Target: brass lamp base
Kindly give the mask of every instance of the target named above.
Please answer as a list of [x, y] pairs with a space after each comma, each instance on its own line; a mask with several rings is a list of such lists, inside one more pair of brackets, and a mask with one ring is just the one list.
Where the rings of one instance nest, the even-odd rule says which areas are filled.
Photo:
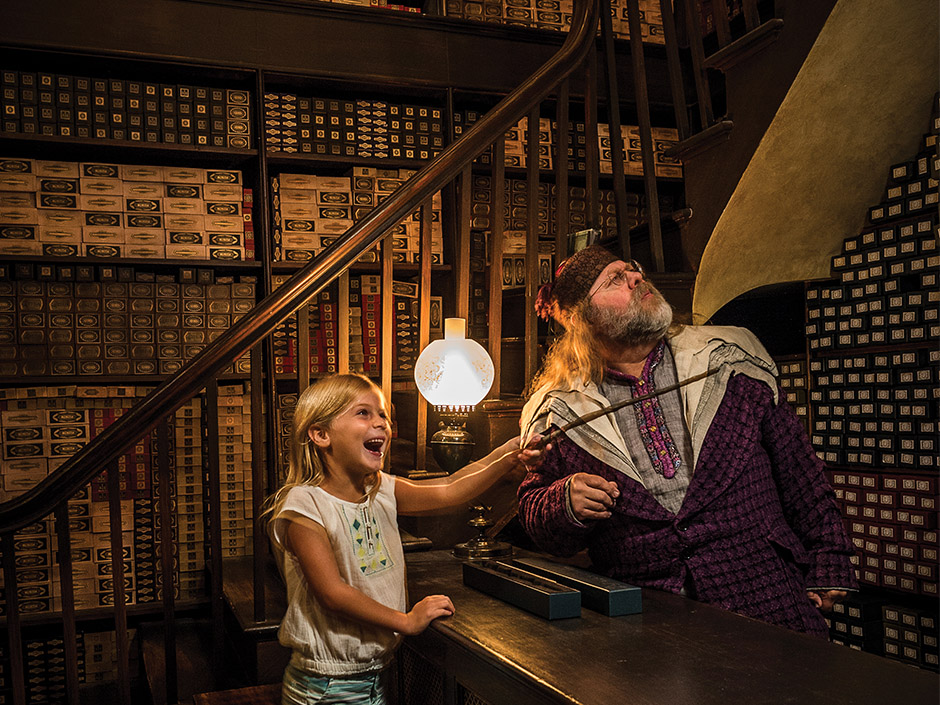
[[459, 558], [473, 560], [480, 560], [512, 556], [512, 548], [510, 544], [492, 539], [485, 535], [486, 528], [492, 525], [492, 521], [485, 518], [484, 514], [493, 508], [483, 505], [474, 505], [469, 509], [476, 514], [467, 524], [478, 529], [478, 535], [465, 543], [457, 544], [453, 550], [453, 555]]
[[441, 414], [440, 430], [433, 434], [429, 442], [433, 456], [439, 467], [449, 474], [452, 474], [467, 464], [470, 460], [475, 443], [471, 435], [466, 429], [465, 425], [472, 407], [437, 407]]

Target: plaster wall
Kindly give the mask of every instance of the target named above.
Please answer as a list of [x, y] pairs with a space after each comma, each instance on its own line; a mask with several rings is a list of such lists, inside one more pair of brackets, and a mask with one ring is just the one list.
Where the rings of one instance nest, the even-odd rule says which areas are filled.
[[913, 157], [926, 130], [938, 84], [938, 6], [935, 0], [839, 0], [766, 132], [715, 227], [702, 256], [693, 299], [693, 321], [703, 323], [724, 304], [743, 293], [768, 284], [829, 277], [831, 256], [840, 251], [843, 239], [855, 235], [864, 225], [868, 207], [881, 201], [889, 166]]

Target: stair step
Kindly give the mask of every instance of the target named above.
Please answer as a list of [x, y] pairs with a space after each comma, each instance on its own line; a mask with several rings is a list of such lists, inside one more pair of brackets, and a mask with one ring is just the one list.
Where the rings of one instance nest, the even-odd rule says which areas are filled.
[[238, 689], [223, 691], [199, 693], [193, 696], [193, 705], [281, 705], [281, 683], [268, 685], [254, 686]]
[[236, 620], [241, 631], [255, 639], [262, 640], [276, 639], [277, 630], [287, 608], [286, 597], [286, 590], [273, 559], [269, 559], [265, 565], [264, 575], [265, 619], [259, 622], [254, 620], [254, 602], [253, 557], [247, 556], [223, 560], [223, 590], [225, 602]]
[[176, 633], [177, 697], [168, 699], [166, 691], [166, 661], [163, 623], [142, 623], [139, 629], [144, 670], [153, 705], [175, 705], [179, 703], [189, 703], [194, 694], [213, 689], [216, 685], [210, 661], [213, 650], [211, 640], [212, 629], [208, 620], [181, 618], [174, 621]]

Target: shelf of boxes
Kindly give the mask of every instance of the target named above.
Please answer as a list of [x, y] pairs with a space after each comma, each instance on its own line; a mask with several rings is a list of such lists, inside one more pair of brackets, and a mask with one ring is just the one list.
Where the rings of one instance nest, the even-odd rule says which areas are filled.
[[23, 159], [0, 159], [0, 255], [17, 256], [165, 259], [189, 259], [225, 262], [254, 260], [254, 236], [251, 215], [251, 191], [244, 188], [240, 170], [123, 164], [88, 163]]
[[[251, 555], [253, 531], [252, 493], [252, 445], [250, 415], [250, 391], [246, 383], [220, 386], [218, 401], [219, 429], [219, 458], [220, 470], [222, 559]], [[196, 595], [204, 591], [204, 572], [200, 571], [199, 576], [194, 576], [186, 583], [181, 575], [181, 588], [184, 593], [192, 589]], [[193, 524], [195, 529], [191, 535], [196, 541], [206, 538], [199, 533], [205, 525], [194, 517]], [[259, 438], [258, 451], [264, 452]]]
[[94, 140], [157, 144], [165, 146], [188, 145], [247, 150], [251, 145], [251, 96], [248, 90], [130, 80], [114, 77], [91, 77], [1, 68], [0, 73], [0, 108], [2, 112], [2, 132], [12, 135], [40, 135], [65, 139]]
[[940, 562], [937, 549], [940, 488], [937, 439], [940, 372], [940, 307], [937, 198], [939, 161], [935, 153], [937, 120], [914, 159], [891, 166], [882, 200], [868, 211], [868, 222], [858, 235], [844, 239], [841, 252], [832, 258], [833, 281], [810, 283], [806, 290], [811, 440], [820, 458], [830, 466], [827, 471], [857, 555], [853, 556], [859, 584], [882, 592], [854, 596], [831, 617], [833, 640], [927, 668], [937, 669], [937, 611], [904, 603], [904, 596], [934, 602], [940, 592]]
[[[25, 639], [24, 654], [26, 701], [32, 703], [50, 703], [67, 702], [68, 695], [66, 688], [65, 646], [61, 637], [39, 636]], [[76, 636], [76, 647], [78, 659], [78, 682], [83, 686], [112, 683], [117, 680], [118, 667], [115, 632], [80, 631]], [[7, 680], [9, 671], [4, 644], [0, 650], [0, 702], [13, 702], [12, 684]], [[130, 645], [130, 672], [137, 672], [137, 629], [129, 629], [127, 637]]]
[[[273, 260], [277, 262], [307, 262], [331, 244], [414, 174], [411, 169], [380, 169], [369, 167], [354, 167], [349, 176], [320, 176], [305, 174], [283, 173], [271, 178], [272, 208], [274, 220], [272, 234]], [[398, 263], [416, 264], [420, 262], [419, 243], [422, 209], [418, 209], [393, 228], [392, 237], [393, 260]], [[441, 195], [438, 191], [432, 199], [431, 248], [432, 265], [443, 264], [443, 234], [441, 220]], [[360, 256], [359, 262], [378, 262], [378, 250], [374, 249]]]
[[[570, 31], [573, 9], [572, 0], [445, 0], [445, 15], [449, 17], [494, 23], [498, 24], [563, 32]], [[643, 43], [665, 44], [659, 0], [639, 0], [641, 36]], [[612, 32], [615, 38], [630, 39], [626, 0], [611, 0]]]
[[[15, 265], [12, 280], [0, 280], [0, 375], [5, 377], [170, 375], [254, 307], [256, 296], [256, 275], [228, 275], [211, 268], [172, 267], [167, 273], [151, 268], [104, 264], [83, 266], [22, 263]], [[237, 361], [232, 371], [247, 375], [250, 352]], [[82, 281], [62, 281], [65, 271], [73, 278], [79, 270]]]
[[[681, 179], [683, 174], [681, 162], [675, 157], [667, 156], [666, 151], [678, 143], [678, 129], [653, 126], [650, 131], [653, 142], [655, 177], [664, 179], [673, 178]], [[505, 167], [524, 169], [528, 163], [528, 117], [522, 117], [516, 125], [504, 134]], [[627, 176], [640, 177], [644, 174], [642, 160], [639, 127], [634, 125], [621, 125], [624, 172]], [[539, 171], [550, 171], [554, 169], [557, 152], [555, 135], [557, 131], [557, 122], [549, 118], [539, 118]], [[577, 173], [586, 171], [586, 146], [585, 125], [583, 121], [570, 121], [569, 126], [568, 167], [569, 172]], [[613, 171], [611, 157], [610, 126], [605, 123], [598, 123], [599, 172], [603, 175], [611, 175]], [[455, 134], [459, 135], [482, 116], [480, 111], [468, 109], [454, 112]], [[477, 161], [481, 164], [491, 164], [492, 152], [486, 152]]]
[[778, 381], [786, 396], [786, 400], [803, 423], [806, 430], [810, 431], [808, 390], [809, 384], [808, 367], [804, 356], [787, 356], [787, 357], [774, 358], [778, 368]]
[[[19, 495], [62, 464], [118, 418], [150, 389], [142, 387], [67, 386], [63, 387], [24, 387], [0, 390], [0, 434], [4, 469], [0, 502]], [[174, 594], [176, 599], [200, 598], [204, 594], [205, 542], [205, 452], [203, 406], [197, 397], [175, 412], [171, 456], [172, 533], [174, 541]], [[155, 464], [151, 441], [147, 438], [118, 458], [127, 604], [153, 603], [162, 598], [160, 515], [156, 510], [159, 486], [154, 480]], [[246, 407], [249, 399], [247, 386], [240, 383], [219, 387], [220, 478], [222, 497], [223, 558], [251, 553], [251, 439]], [[69, 501], [75, 606], [79, 610], [107, 606], [112, 598], [109, 513], [105, 474], [101, 475]], [[20, 530], [15, 537], [20, 612], [27, 615], [60, 611], [59, 570], [54, 559], [57, 541], [52, 519], [46, 518]]]
[[404, 160], [427, 160], [436, 156], [444, 147], [443, 109], [433, 106], [405, 104], [380, 100], [360, 98], [354, 100], [298, 96], [294, 93], [269, 92], [264, 95], [265, 121], [265, 147], [269, 154], [296, 154], [327, 158], [352, 158]]

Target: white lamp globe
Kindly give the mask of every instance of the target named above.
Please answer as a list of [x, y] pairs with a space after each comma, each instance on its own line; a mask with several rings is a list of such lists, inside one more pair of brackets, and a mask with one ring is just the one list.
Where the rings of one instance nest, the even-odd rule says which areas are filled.
[[491, 387], [494, 379], [494, 366], [486, 350], [477, 342], [466, 338], [466, 321], [461, 318], [447, 318], [444, 323], [444, 338], [430, 343], [421, 353], [416, 363], [414, 375], [417, 387], [426, 400], [432, 405], [457, 407], [475, 405], [483, 399]]

